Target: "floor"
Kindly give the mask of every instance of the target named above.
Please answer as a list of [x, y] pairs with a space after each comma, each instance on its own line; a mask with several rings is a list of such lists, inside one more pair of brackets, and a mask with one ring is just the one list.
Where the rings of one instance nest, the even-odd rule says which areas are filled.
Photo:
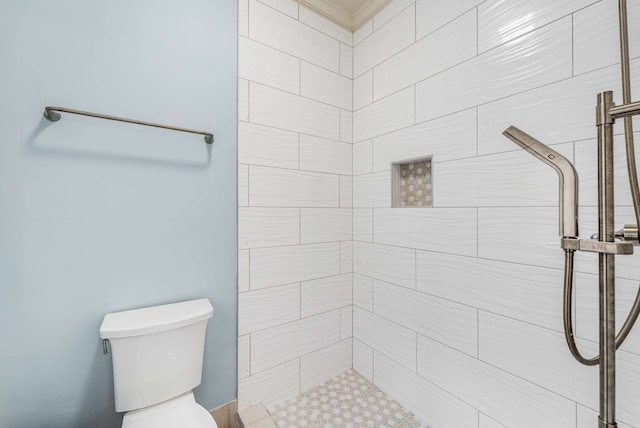
[[275, 406], [267, 408], [277, 426], [281, 428], [303, 427], [318, 428], [355, 428], [366, 427], [429, 428], [412, 413], [405, 409], [401, 405], [353, 370], [349, 370], [341, 375], [290, 400]]

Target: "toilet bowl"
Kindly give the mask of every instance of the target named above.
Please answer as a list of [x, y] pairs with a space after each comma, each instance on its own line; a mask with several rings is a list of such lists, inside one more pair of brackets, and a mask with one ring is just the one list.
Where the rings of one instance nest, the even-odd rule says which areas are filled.
[[123, 419], [122, 428], [218, 428], [209, 412], [195, 401], [192, 390], [201, 383], [206, 326], [214, 311], [207, 298], [190, 301], [107, 314], [100, 328], [100, 337], [111, 344], [114, 384], [115, 406], [117, 412], [126, 412]]

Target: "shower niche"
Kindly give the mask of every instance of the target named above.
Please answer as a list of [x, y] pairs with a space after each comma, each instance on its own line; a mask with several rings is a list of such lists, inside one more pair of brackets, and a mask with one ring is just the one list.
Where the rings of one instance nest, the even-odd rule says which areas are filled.
[[433, 207], [433, 179], [432, 156], [427, 156], [408, 160], [391, 163], [392, 199], [392, 207]]

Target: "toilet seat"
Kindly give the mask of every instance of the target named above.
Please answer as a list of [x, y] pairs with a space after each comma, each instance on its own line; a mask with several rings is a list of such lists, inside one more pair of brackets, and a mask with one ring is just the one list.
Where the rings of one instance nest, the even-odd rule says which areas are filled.
[[218, 428], [210, 413], [196, 402], [192, 391], [185, 394], [159, 404], [145, 408], [127, 412], [124, 416], [122, 428]]

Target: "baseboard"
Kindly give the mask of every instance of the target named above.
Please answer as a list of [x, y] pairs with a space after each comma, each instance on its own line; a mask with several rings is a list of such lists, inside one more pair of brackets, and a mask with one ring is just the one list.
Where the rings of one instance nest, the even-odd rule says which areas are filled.
[[239, 428], [237, 409], [237, 401], [235, 400], [227, 404], [219, 407], [210, 411], [211, 414], [216, 422], [218, 428]]

